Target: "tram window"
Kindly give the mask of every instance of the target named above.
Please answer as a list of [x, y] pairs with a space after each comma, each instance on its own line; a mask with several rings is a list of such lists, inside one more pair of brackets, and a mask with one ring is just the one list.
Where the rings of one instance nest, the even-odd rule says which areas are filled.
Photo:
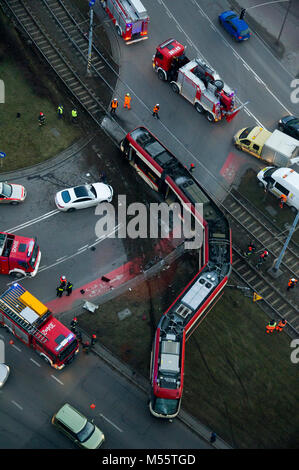
[[156, 184], [158, 184], [158, 179], [159, 179], [157, 175], [155, 175], [151, 169], [136, 155], [135, 163], [138, 167], [150, 180]]

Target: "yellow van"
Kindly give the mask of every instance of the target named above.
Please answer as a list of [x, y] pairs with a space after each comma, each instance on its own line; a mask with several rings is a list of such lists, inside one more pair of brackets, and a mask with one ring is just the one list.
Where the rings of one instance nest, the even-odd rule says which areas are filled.
[[261, 127], [255, 126], [257, 127], [250, 127], [244, 128], [237, 132], [234, 137], [233, 141], [236, 147], [237, 148], [244, 151], [249, 153], [258, 158], [264, 159], [264, 156], [262, 154], [262, 150], [266, 141], [268, 140], [272, 133]]

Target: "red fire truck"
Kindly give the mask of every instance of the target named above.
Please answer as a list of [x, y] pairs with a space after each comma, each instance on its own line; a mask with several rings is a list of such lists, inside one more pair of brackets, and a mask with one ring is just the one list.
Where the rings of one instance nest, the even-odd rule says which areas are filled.
[[198, 113], [204, 114], [209, 122], [217, 122], [224, 118], [228, 121], [232, 120], [245, 104], [236, 109], [235, 104], [235, 92], [225, 84], [216, 71], [206, 64], [199, 58], [193, 60], [189, 60], [184, 53], [185, 49], [179, 42], [173, 39], [169, 39], [158, 46], [152, 60], [154, 70], [157, 72], [159, 80], [169, 81], [173, 91], [180, 94], [193, 104]]
[[9, 274], [19, 278], [25, 276], [35, 277], [40, 263], [41, 253], [38, 245], [35, 239], [15, 235], [3, 232], [0, 232], [0, 274]]
[[106, 11], [116, 27], [117, 33], [125, 40], [126, 44], [129, 44], [143, 40], [148, 39], [148, 28], [149, 18], [146, 10], [140, 0], [101, 0], [102, 5], [105, 10]]
[[0, 325], [5, 327], [25, 344], [32, 347], [40, 356], [54, 368], [59, 370], [72, 361], [79, 350], [78, 340], [74, 334], [54, 317], [47, 307], [25, 289], [19, 283], [14, 283], [9, 289], [0, 296]]

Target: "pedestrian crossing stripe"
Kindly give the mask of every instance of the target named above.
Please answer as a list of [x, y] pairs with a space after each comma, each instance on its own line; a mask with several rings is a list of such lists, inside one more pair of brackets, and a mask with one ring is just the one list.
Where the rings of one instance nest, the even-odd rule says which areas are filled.
[[255, 291], [253, 295], [253, 300], [254, 302], [259, 300], [263, 299], [262, 296], [258, 295]]

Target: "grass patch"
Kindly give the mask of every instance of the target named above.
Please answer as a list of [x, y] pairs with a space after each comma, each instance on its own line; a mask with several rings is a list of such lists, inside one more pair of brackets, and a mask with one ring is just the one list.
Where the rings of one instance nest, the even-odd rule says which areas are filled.
[[[1, 151], [5, 152], [7, 156], [3, 160], [3, 164], [1, 171], [5, 172], [33, 165], [45, 160], [55, 155], [70, 145], [82, 135], [80, 129], [74, 126], [67, 120], [58, 120], [56, 110], [56, 106], [45, 96], [38, 95], [30, 85], [16, 64], [11, 59], [7, 58], [1, 62], [1, 77], [4, 81], [5, 85], [5, 104], [0, 105], [0, 133]], [[38, 125], [38, 116], [41, 111], [46, 115], [46, 125], [41, 128]], [[18, 112], [21, 116], [16, 118]]]
[[[283, 231], [287, 226], [291, 226], [294, 220], [295, 216], [290, 207], [286, 206], [281, 210], [279, 206], [279, 199], [270, 193], [266, 193], [262, 188], [258, 187], [256, 173], [251, 169], [249, 169], [242, 178], [237, 191], [252, 203], [251, 204], [261, 211], [267, 217], [272, 220], [273, 223]], [[297, 230], [293, 235], [292, 240], [299, 244], [299, 234]], [[268, 206], [271, 210], [277, 212], [273, 217], [266, 209]]]
[[[186, 347], [185, 384], [182, 407], [199, 419], [236, 448], [298, 448], [298, 402], [297, 395], [298, 385], [297, 366], [290, 361], [290, 340], [285, 333], [266, 334], [265, 327], [269, 319], [259, 307], [236, 289], [227, 287], [222, 297], [188, 341]], [[136, 288], [101, 306], [96, 314], [84, 313], [80, 318], [80, 326], [90, 334], [96, 333], [99, 341], [135, 370], [149, 379], [149, 366], [153, 335], [158, 321], [163, 313], [191, 276], [187, 261], [183, 259], [161, 276], [144, 283]], [[130, 309], [131, 315], [120, 321], [117, 314], [126, 308]]]

